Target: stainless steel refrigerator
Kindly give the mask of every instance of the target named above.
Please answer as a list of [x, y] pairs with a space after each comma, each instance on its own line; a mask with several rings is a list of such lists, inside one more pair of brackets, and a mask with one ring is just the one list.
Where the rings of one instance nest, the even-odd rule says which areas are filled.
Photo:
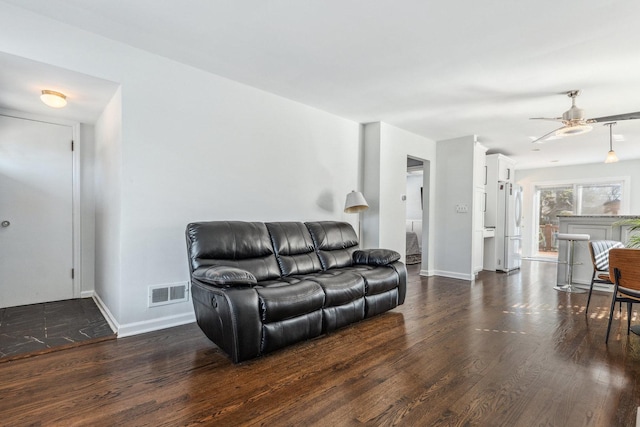
[[521, 250], [522, 244], [521, 229], [522, 207], [522, 189], [519, 185], [507, 182], [498, 182], [498, 200], [497, 219], [495, 235], [496, 241], [496, 269], [500, 271], [509, 272], [520, 268], [521, 264]]

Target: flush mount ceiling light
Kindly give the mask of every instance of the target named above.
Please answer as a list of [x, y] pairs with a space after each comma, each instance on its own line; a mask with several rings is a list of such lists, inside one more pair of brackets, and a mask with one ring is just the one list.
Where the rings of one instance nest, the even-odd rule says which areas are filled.
[[613, 136], [612, 133], [612, 126], [616, 124], [616, 122], [611, 122], [613, 123], [606, 123], [605, 126], [609, 126], [610, 130], [610, 149], [605, 160], [605, 163], [614, 163], [619, 161], [619, 160], [615, 152], [612, 147]]
[[41, 99], [43, 103], [50, 107], [55, 108], [61, 108], [67, 105], [66, 96], [62, 93], [50, 90], [42, 90]]

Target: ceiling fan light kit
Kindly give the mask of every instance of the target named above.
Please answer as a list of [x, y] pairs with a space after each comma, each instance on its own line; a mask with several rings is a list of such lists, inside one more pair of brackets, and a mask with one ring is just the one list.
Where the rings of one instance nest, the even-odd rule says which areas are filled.
[[555, 135], [560, 137], [565, 136], [572, 136], [582, 134], [589, 132], [593, 129], [592, 126], [586, 125], [582, 125], [578, 124], [573, 126], [567, 126], [559, 129], [555, 131]]
[[563, 126], [544, 135], [531, 142], [538, 143], [545, 142], [550, 136], [554, 135], [558, 137], [579, 135], [590, 131], [594, 128], [589, 124], [601, 122], [623, 120], [640, 119], [640, 112], [622, 114], [616, 115], [589, 119], [585, 119], [584, 111], [576, 106], [576, 97], [580, 94], [580, 90], [571, 90], [564, 93], [572, 100], [571, 108], [563, 113], [562, 117], [552, 118], [539, 117], [530, 119], [535, 120], [544, 120], [559, 121], [563, 123]]

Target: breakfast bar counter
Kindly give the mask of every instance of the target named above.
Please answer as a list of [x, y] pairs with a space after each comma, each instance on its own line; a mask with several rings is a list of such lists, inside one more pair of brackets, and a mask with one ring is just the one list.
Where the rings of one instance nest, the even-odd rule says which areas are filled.
[[[618, 223], [627, 219], [640, 218], [640, 215], [559, 215], [559, 233], [566, 234], [588, 234], [591, 240], [615, 240], [626, 244], [630, 234], [630, 225], [619, 225]], [[574, 255], [573, 284], [588, 289], [592, 275], [593, 269], [587, 241], [574, 242]], [[557, 283], [565, 283], [567, 275], [567, 241], [559, 241], [558, 250], [558, 260]], [[602, 290], [611, 289], [606, 285], [597, 285], [593, 286]]]

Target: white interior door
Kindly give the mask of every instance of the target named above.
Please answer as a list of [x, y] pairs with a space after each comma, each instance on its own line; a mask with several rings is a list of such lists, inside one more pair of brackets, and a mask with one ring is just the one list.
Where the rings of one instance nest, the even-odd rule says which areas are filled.
[[73, 298], [73, 280], [71, 274], [73, 263], [73, 222], [72, 217], [73, 171], [71, 144], [73, 132], [72, 127], [0, 115], [0, 307], [7, 307]]

